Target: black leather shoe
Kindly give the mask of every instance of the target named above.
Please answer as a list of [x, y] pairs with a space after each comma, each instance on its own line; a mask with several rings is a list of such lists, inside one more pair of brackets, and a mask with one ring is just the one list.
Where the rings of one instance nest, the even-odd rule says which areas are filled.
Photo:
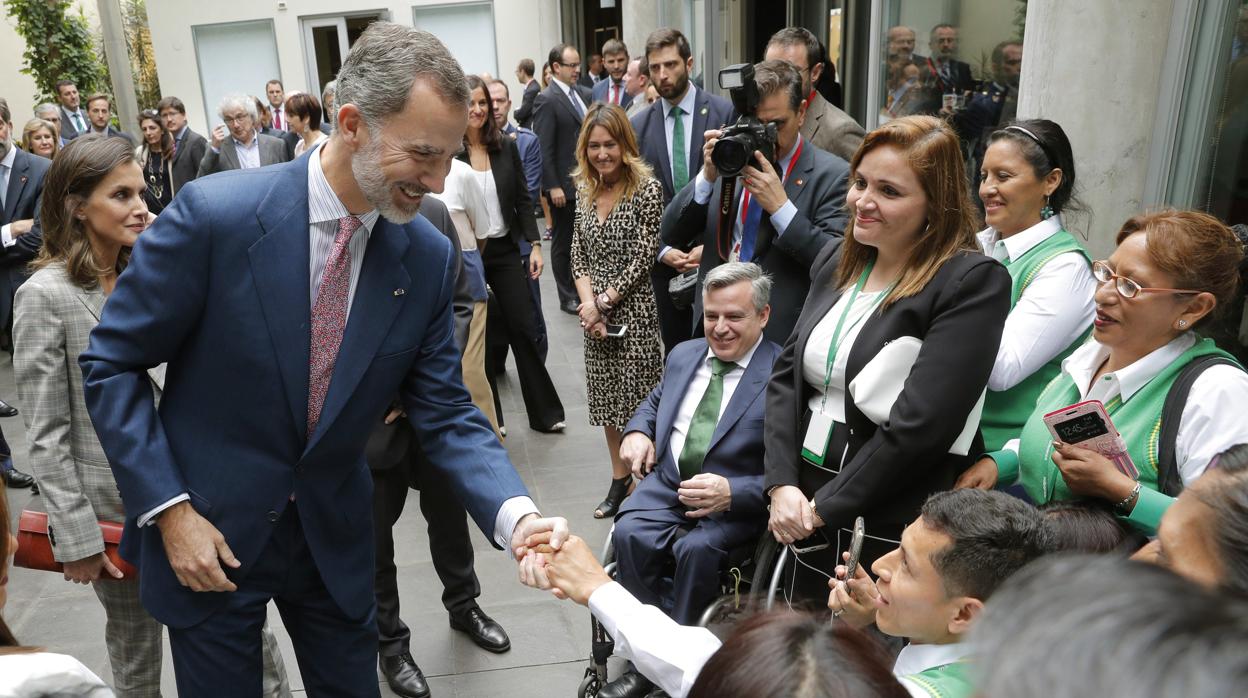
[[31, 475], [15, 470], [4, 470], [4, 479], [7, 487], [19, 489], [35, 488], [35, 479]]
[[379, 665], [389, 687], [397, 694], [406, 698], [428, 698], [431, 694], [428, 684], [420, 669], [408, 652], [399, 655], [379, 657]]
[[450, 617], [450, 628], [466, 633], [477, 645], [486, 650], [495, 653], [507, 652], [511, 647], [510, 639], [502, 626], [492, 619], [479, 608], [475, 606], [461, 612], [451, 612]]
[[1, 400], [0, 401], [0, 418], [7, 418], [16, 416], [20, 413], [16, 408]]
[[560, 308], [563, 312], [574, 315], [578, 315], [578, 304], [574, 301], [567, 301], [569, 302], [561, 303]]
[[654, 687], [650, 681], [636, 671], [628, 671], [615, 680], [610, 682], [603, 686], [597, 695], [597, 698], [646, 698]]

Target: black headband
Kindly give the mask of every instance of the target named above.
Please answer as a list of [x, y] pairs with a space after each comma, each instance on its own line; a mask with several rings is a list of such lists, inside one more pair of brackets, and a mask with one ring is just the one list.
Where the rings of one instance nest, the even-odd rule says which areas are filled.
[[1038, 136], [1028, 129], [1017, 125], [1010, 125], [1001, 130], [1006, 131], [1016, 131], [1021, 133], [1037, 144], [1046, 157], [1051, 169], [1057, 169], [1059, 164], [1053, 153], [1049, 148]]

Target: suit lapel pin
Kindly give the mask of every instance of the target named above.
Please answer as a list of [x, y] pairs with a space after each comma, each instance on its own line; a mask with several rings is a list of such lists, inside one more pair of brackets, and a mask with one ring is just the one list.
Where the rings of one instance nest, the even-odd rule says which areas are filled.
[[24, 185], [28, 180], [27, 176], [23, 175], [22, 177], [21, 175], [20, 182]]
[[398, 288], [393, 291], [393, 295], [396, 297], [403, 296], [406, 291], [402, 288]]
[[703, 116], [707, 115], [708, 111], [707, 107], [703, 107], [700, 112]]
[[803, 180], [799, 178], [799, 179], [796, 180], [795, 183], [797, 186], [802, 186], [803, 184]]

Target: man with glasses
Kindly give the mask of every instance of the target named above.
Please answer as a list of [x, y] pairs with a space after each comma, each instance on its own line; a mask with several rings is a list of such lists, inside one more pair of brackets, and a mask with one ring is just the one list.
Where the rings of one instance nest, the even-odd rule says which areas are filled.
[[173, 186], [175, 191], [180, 190], [187, 183], [197, 178], [199, 164], [203, 159], [208, 147], [207, 139], [192, 130], [187, 124], [185, 104], [175, 96], [168, 96], [161, 99], [156, 110], [165, 127], [174, 136], [176, 147], [172, 167]]
[[797, 68], [802, 78], [802, 94], [806, 96], [807, 107], [806, 118], [801, 131], [803, 137], [817, 147], [849, 161], [862, 142], [866, 132], [852, 117], [826, 100], [814, 87], [826, 67], [823, 61], [823, 47], [812, 33], [802, 27], [789, 27], [776, 32], [770, 39], [765, 50], [765, 60], [787, 60]]
[[533, 128], [541, 144], [543, 165], [542, 190], [549, 201], [554, 225], [551, 255], [551, 263], [560, 303], [560, 309], [575, 316], [579, 303], [571, 272], [571, 250], [575, 205], [575, 190], [570, 173], [576, 166], [575, 150], [582, 122], [592, 100], [592, 91], [576, 83], [580, 62], [580, 53], [573, 45], [562, 43], [552, 48], [548, 57], [552, 78], [548, 87], [539, 94], [534, 103]]
[[218, 113], [224, 123], [213, 129], [210, 146], [199, 164], [198, 177], [229, 170], [257, 168], [290, 160], [286, 145], [281, 139], [258, 133], [256, 127], [259, 120], [254, 98], [242, 95], [229, 95], [221, 103]]

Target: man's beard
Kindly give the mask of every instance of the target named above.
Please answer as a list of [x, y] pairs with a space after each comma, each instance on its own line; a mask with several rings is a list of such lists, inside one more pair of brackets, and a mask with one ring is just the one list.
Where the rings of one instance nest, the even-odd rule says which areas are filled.
[[[352, 155], [351, 164], [353, 174], [366, 200], [377, 209], [380, 215], [390, 222], [401, 225], [411, 222], [419, 213], [419, 200], [409, 209], [396, 203], [393, 190], [395, 186], [388, 182], [380, 167], [380, 140], [372, 139], [367, 145]], [[417, 185], [421, 195], [426, 194], [430, 191]]]
[[689, 83], [689, 78], [687, 73], [674, 82], [671, 87], [665, 91], [659, 87], [660, 96], [669, 100], [674, 99], [682, 95], [686, 90]]

